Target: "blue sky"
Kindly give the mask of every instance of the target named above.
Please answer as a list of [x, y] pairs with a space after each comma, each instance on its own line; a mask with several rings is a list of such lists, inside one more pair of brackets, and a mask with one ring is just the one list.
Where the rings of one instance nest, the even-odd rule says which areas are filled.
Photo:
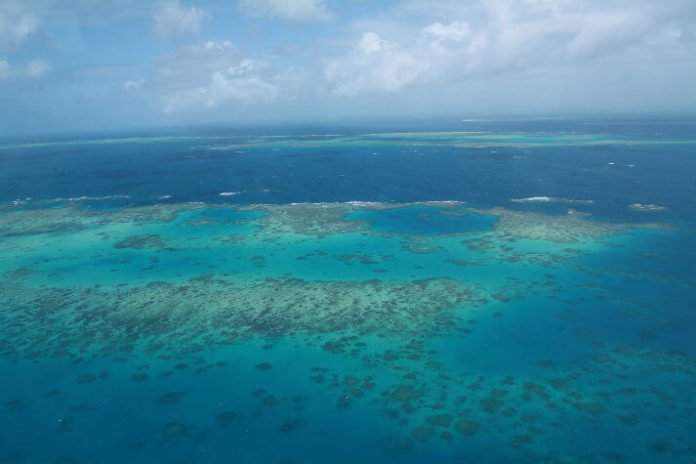
[[0, 135], [213, 123], [218, 124], [303, 122], [399, 116], [455, 115], [465, 117], [520, 114], [534, 115], [688, 113], [696, 112], [696, 2], [689, 0], [399, 0], [381, 1], [359, 0], [0, 0]]

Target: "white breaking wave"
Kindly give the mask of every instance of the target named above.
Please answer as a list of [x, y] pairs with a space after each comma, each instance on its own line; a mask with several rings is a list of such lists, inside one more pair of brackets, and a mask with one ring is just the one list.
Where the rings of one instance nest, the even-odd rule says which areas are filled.
[[[351, 200], [350, 201], [328, 202], [292, 202], [288, 204], [291, 206], [319, 206], [326, 207], [346, 205], [359, 208], [394, 208], [414, 206], [448, 207], [451, 207], [466, 204], [466, 202], [455, 200], [433, 200], [409, 202], [385, 202], [375, 201]], [[263, 206], [264, 204], [257, 204]]]
[[667, 209], [666, 207], [653, 204], [645, 204], [635, 203], [628, 206], [628, 208], [635, 211], [646, 212], [657, 212], [664, 211]]
[[107, 196], [90, 196], [70, 197], [66, 198], [62, 197], [54, 198], [48, 201], [54, 202], [77, 201], [98, 201], [102, 200], [123, 199], [127, 199], [132, 197], [129, 195], [109, 195]]
[[594, 200], [570, 199], [566, 198], [543, 196], [535, 196], [533, 197], [528, 197], [524, 198], [512, 199], [510, 201], [518, 203], [530, 203], [534, 202], [549, 203], [555, 203], [578, 204], [590, 204], [594, 203]]

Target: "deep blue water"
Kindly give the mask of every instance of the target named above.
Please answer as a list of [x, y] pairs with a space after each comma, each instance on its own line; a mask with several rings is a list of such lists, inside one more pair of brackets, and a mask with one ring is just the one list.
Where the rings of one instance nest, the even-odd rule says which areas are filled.
[[7, 140], [0, 146], [0, 463], [191, 462], [290, 463], [427, 462], [694, 463], [696, 450], [696, 122], [685, 120], [511, 120], [507, 121], [436, 121], [363, 127], [197, 128], [134, 134], [86, 134], [55, 139]]
[[[485, 147], [415, 146], [409, 141], [377, 145], [368, 137], [363, 145], [335, 145], [294, 147], [284, 139], [215, 135], [215, 140], [192, 132], [130, 142], [125, 138], [106, 143], [101, 138], [82, 140], [78, 146], [72, 143], [31, 147], [3, 148], [0, 169], [0, 202], [24, 198], [41, 199], [130, 195], [122, 204], [151, 204], [164, 195], [170, 195], [173, 202], [200, 201], [215, 203], [232, 201], [229, 197], [220, 197], [219, 192], [241, 192], [233, 198], [236, 203], [338, 202], [356, 200], [398, 202], [453, 199], [484, 205], [508, 205], [510, 199], [540, 195], [596, 200], [586, 210], [609, 220], [644, 217], [626, 210], [627, 203], [653, 203], [670, 207], [667, 213], [676, 220], [693, 219], [696, 188], [692, 175], [696, 170], [693, 143], [683, 143], [693, 136], [696, 123], [603, 123], [540, 121], [533, 122], [463, 123], [451, 128], [463, 131], [489, 131], [486, 135], [513, 134], [513, 139], [493, 140]], [[576, 134], [606, 137], [608, 143], [544, 145], [544, 135], [551, 139]], [[206, 149], [213, 146], [260, 140], [278, 144], [216, 151]], [[514, 138], [530, 133], [539, 135], [540, 145], [532, 147], [518, 146]], [[332, 137], [310, 138], [318, 144]], [[307, 132], [320, 132], [320, 128], [301, 128]], [[337, 129], [328, 133], [351, 133]], [[195, 138], [168, 139], [187, 135]]]

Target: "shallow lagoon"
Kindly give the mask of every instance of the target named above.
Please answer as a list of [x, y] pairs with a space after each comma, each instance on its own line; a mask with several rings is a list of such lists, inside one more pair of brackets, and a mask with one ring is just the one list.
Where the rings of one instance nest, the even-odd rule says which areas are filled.
[[[193, 192], [173, 192], [172, 198], [155, 199], [134, 187], [128, 199], [70, 200], [72, 191], [4, 205], [0, 217], [0, 378], [0, 462], [462, 462], [692, 462], [696, 456], [692, 432], [696, 427], [696, 326], [692, 218], [673, 219], [674, 211], [637, 214], [627, 209], [610, 221], [583, 214], [608, 208], [598, 196], [593, 203], [517, 204], [509, 201], [386, 202], [367, 196], [367, 202], [245, 203], [243, 194], [222, 196], [213, 204], [174, 201]], [[425, 148], [444, 150], [452, 140], [430, 135], [420, 140]], [[583, 198], [557, 185], [553, 198]], [[315, 168], [297, 167], [309, 181]], [[394, 151], [407, 148], [386, 136]], [[502, 159], [508, 168], [520, 160]], [[225, 192], [243, 190], [229, 184]]]

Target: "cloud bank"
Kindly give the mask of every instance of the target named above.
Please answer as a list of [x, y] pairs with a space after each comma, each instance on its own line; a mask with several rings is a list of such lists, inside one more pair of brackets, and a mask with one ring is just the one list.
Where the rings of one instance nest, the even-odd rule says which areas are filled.
[[312, 119], [401, 115], [462, 115], [696, 112], [696, 3], [692, 0], [395, 0], [389, 2], [317, 0], [0, 0], [0, 118], [5, 124], [0, 131], [11, 132], [12, 128], [106, 126], [232, 122], [238, 118], [275, 121], [299, 117]]
[[159, 61], [148, 78], [136, 80], [129, 80], [124, 83], [125, 90], [153, 97], [165, 113], [215, 108], [227, 104], [251, 104], [266, 103], [295, 98], [301, 75], [292, 68], [283, 68], [272, 65], [262, 59], [245, 56], [240, 49], [228, 41], [207, 41], [203, 43], [185, 47]]
[[[653, 2], [608, 1], [599, 3], [565, 0], [550, 1], [540, 0], [456, 2], [411, 2], [402, 7], [400, 14], [409, 13], [402, 22], [374, 20], [360, 26], [365, 29], [353, 49], [343, 55], [328, 60], [323, 73], [333, 94], [344, 96], [377, 91], [394, 91], [410, 85], [461, 82], [471, 78], [587, 61], [641, 47], [646, 51], [683, 49], [685, 34], [690, 22], [696, 20], [694, 9], [684, 2], [672, 2], [666, 5]], [[430, 18], [439, 16], [448, 20], [425, 22], [412, 18]]]

